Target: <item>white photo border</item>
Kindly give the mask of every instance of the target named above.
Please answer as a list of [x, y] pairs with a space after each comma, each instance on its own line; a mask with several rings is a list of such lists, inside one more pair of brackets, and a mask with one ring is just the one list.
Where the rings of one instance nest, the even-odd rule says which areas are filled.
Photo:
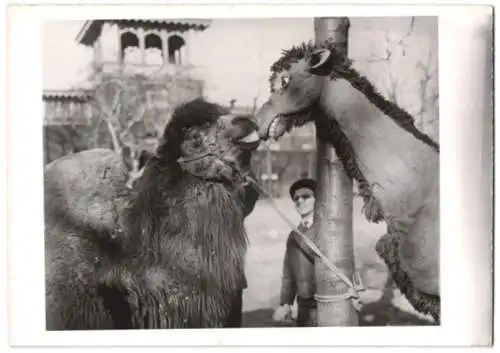
[[[492, 323], [492, 308], [491, 193], [491, 134], [492, 113], [488, 63], [492, 54], [491, 44], [492, 8], [487, 6], [339, 5], [239, 5], [135, 5], [123, 6], [91, 5], [65, 6], [55, 5], [10, 7], [8, 12], [7, 87], [7, 109], [8, 221], [8, 319], [10, 344], [16, 346], [258, 346], [397, 346], [484, 345], [491, 341]], [[104, 15], [108, 18], [182, 18], [263, 17], [372, 16], [439, 16], [439, 60], [441, 177], [441, 234], [442, 322], [440, 326], [421, 327], [281, 328], [198, 330], [75, 332], [45, 332], [43, 212], [42, 103], [41, 37], [29, 42], [25, 39], [41, 32], [41, 22], [47, 20], [93, 19]]]

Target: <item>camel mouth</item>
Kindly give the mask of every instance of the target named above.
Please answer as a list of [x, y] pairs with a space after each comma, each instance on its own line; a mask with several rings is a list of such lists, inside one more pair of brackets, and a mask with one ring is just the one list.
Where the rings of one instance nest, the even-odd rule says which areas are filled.
[[261, 139], [257, 131], [252, 131], [251, 133], [241, 138], [236, 141], [239, 146], [244, 150], [249, 151], [257, 149], [261, 141]]
[[260, 141], [260, 138], [257, 132], [258, 131], [252, 131], [251, 133], [239, 139], [238, 142], [246, 144], [249, 144], [254, 143]]

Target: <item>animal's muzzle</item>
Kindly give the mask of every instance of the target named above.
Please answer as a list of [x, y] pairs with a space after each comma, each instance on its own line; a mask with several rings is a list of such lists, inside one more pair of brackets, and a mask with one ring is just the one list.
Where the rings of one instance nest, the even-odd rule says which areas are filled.
[[267, 140], [269, 137], [269, 128], [274, 119], [277, 115], [270, 101], [266, 101], [256, 114], [256, 119], [259, 126], [259, 135], [262, 140]]

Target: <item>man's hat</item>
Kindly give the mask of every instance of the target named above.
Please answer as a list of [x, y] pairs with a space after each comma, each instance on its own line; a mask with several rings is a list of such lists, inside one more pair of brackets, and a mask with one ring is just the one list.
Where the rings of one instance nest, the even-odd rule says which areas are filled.
[[308, 178], [304, 178], [298, 180], [291, 185], [289, 189], [289, 194], [292, 199], [294, 195], [297, 190], [302, 188], [306, 188], [311, 189], [315, 194], [316, 190], [317, 184], [315, 180]]

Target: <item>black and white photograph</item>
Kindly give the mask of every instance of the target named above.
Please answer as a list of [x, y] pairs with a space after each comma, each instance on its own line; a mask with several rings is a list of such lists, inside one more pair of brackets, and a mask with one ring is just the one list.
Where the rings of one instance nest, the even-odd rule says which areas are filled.
[[[439, 15], [428, 11], [350, 11], [270, 17], [239, 13], [225, 16], [201, 11], [169, 11], [170, 6], [152, 6], [149, 12], [94, 11], [91, 17], [83, 5], [79, 16], [40, 17], [38, 25], [39, 73], [38, 99], [39, 115], [24, 119], [39, 136], [32, 142], [39, 171], [31, 175], [40, 193], [40, 210], [32, 222], [42, 221], [37, 242], [36, 288], [39, 336], [63, 331], [70, 334], [113, 334], [118, 342], [145, 330], [184, 333], [185, 345], [197, 344], [188, 332], [227, 332], [242, 337], [253, 329], [269, 329], [265, 336], [310, 334], [311, 330], [361, 329], [406, 327], [407, 333], [445, 330], [450, 306], [462, 311], [453, 293], [442, 286], [454, 270], [442, 261], [447, 252], [446, 239], [454, 236], [443, 229], [455, 221], [442, 192], [450, 193], [451, 184], [443, 184], [446, 163], [441, 155], [448, 135], [443, 120], [451, 101], [441, 71], [451, 72], [442, 46], [453, 43]], [[491, 173], [491, 140], [489, 107], [480, 107], [475, 128], [482, 137], [470, 139], [488, 154], [478, 157], [477, 173]], [[491, 266], [486, 252], [474, 258], [485, 271], [475, 281], [484, 281], [482, 307], [485, 330], [478, 344], [489, 344], [487, 327], [492, 321]], [[476, 227], [491, 225], [492, 210], [485, 204]], [[478, 252], [487, 250], [488, 233], [478, 235]], [[478, 198], [490, 194], [492, 185], [478, 185]], [[94, 346], [102, 343], [87, 336], [78, 340]], [[486, 6], [477, 15], [484, 30]], [[477, 55], [484, 66], [489, 58], [486, 50]], [[489, 82], [481, 81], [485, 101]], [[468, 259], [456, 255], [453, 261], [464, 262]], [[481, 182], [492, 177], [480, 174]], [[395, 340], [390, 345], [410, 343]], [[66, 8], [69, 15], [80, 11]], [[56, 335], [47, 339], [55, 345]]]

